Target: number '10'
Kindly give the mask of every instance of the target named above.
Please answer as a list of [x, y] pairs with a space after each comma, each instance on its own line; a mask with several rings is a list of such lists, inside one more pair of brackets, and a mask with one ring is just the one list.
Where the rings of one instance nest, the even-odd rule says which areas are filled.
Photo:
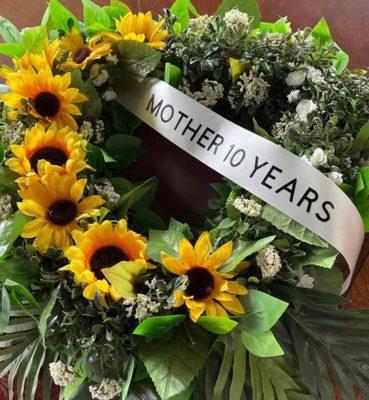
[[242, 149], [238, 149], [234, 151], [236, 145], [232, 144], [228, 152], [223, 160], [223, 162], [229, 160], [229, 164], [233, 167], [236, 167], [240, 165], [244, 160], [246, 156], [246, 151]]

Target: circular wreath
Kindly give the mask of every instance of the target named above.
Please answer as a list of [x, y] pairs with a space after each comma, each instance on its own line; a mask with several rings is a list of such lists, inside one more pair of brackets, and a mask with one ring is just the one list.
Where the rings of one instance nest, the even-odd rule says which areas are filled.
[[190, 1], [178, 0], [155, 21], [150, 13], [133, 15], [127, 6], [116, 0], [102, 9], [89, 0], [83, 0], [84, 22], [79, 22], [59, 1], [51, 0], [41, 26], [18, 31], [9, 21], [1, 19], [0, 31], [7, 43], [0, 45], [0, 53], [13, 59], [14, 67], [2, 67], [0, 74], [6, 82], [1, 88], [0, 265], [1, 297], [0, 322], [0, 378], [8, 374], [10, 396], [17, 376], [18, 398], [34, 399], [39, 379], [43, 381], [43, 399], [49, 399], [52, 382], [61, 387], [63, 399], [232, 399], [334, 399], [333, 384], [340, 388], [343, 399], [351, 399], [357, 390], [365, 399], [369, 394], [368, 362], [369, 320], [367, 312], [341, 310], [347, 300], [339, 295], [343, 280], [341, 270], [334, 266], [338, 252], [318, 236], [237, 185], [225, 180], [212, 185], [218, 196], [194, 226], [172, 218], [168, 224], [151, 207], [160, 180], [128, 181], [126, 170], [142, 157], [142, 134], [136, 134], [140, 121], [118, 102], [118, 96], [127, 86], [148, 76], [159, 77], [218, 114], [286, 148], [327, 175], [351, 197], [368, 227], [369, 147], [369, 82], [363, 71], [348, 71], [348, 57], [332, 39], [327, 23], [323, 18], [315, 28], [292, 32], [286, 17], [274, 23], [262, 23], [255, 1], [224, 1], [214, 16], [200, 16]]

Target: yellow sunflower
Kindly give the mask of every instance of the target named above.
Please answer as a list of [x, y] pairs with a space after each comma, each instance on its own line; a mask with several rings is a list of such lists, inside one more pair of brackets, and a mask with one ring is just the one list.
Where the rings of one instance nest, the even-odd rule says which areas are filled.
[[49, 124], [55, 121], [60, 127], [69, 126], [76, 130], [77, 124], [72, 115], [81, 115], [80, 110], [76, 104], [86, 101], [87, 97], [80, 93], [78, 89], [70, 87], [71, 83], [71, 74], [67, 72], [64, 76], [58, 75], [54, 76], [49, 66], [38, 71], [30, 70], [21, 70], [15, 73], [10, 73], [5, 76], [10, 92], [2, 95], [1, 99], [3, 103], [16, 113], [22, 112], [31, 115], [41, 122]]
[[[135, 296], [134, 287], [134, 283], [147, 266], [146, 245], [146, 239], [140, 235], [132, 231], [128, 230], [126, 220], [122, 219], [115, 225], [110, 221], [105, 221], [101, 224], [96, 223], [92, 224], [86, 232], [77, 231], [73, 232], [73, 238], [75, 242], [75, 246], [69, 247], [65, 252], [65, 256], [70, 260], [70, 264], [60, 269], [62, 271], [71, 271], [74, 275], [75, 282], [84, 286], [83, 296], [88, 299], [93, 299], [98, 292], [103, 299], [106, 295], [110, 295], [114, 300], [118, 300], [123, 297], [127, 298]], [[109, 270], [114, 268], [114, 273], [120, 275], [120, 285], [115, 287], [113, 282], [109, 284], [105, 278], [108, 274]]]
[[26, 215], [34, 217], [32, 221], [28, 222], [24, 228], [22, 233], [22, 237], [27, 238], [35, 238], [34, 244], [41, 252], [45, 252], [52, 247], [66, 249], [71, 243], [71, 232], [79, 228], [78, 220], [100, 215], [97, 207], [101, 206], [104, 202], [100, 196], [89, 196], [81, 200], [87, 180], [83, 179], [77, 180], [75, 175], [59, 175], [57, 172], [44, 177], [42, 181], [34, 181], [27, 188], [19, 190], [19, 194], [23, 201], [18, 203], [19, 210]]
[[87, 141], [83, 140], [80, 135], [75, 132], [69, 127], [60, 129], [53, 123], [47, 130], [42, 124], [36, 124], [34, 127], [26, 131], [23, 144], [19, 145], [13, 145], [10, 147], [16, 158], [11, 158], [5, 163], [9, 168], [22, 176], [16, 182], [28, 185], [37, 177], [54, 172], [61, 174], [75, 174], [85, 169], [87, 165], [84, 160], [86, 152]]
[[175, 307], [179, 307], [185, 304], [189, 310], [191, 318], [195, 323], [204, 312], [210, 316], [215, 316], [228, 317], [227, 311], [233, 314], [244, 314], [244, 308], [241, 302], [237, 299], [235, 295], [243, 295], [247, 294], [247, 289], [236, 281], [228, 280], [233, 277], [216, 271], [230, 258], [234, 247], [230, 241], [213, 252], [209, 234], [206, 232], [200, 236], [194, 248], [187, 239], [182, 239], [179, 244], [179, 259], [162, 252], [162, 260], [163, 264], [167, 270], [177, 275], [186, 275], [188, 284], [186, 290], [173, 292], [176, 298]]
[[30, 69], [34, 69], [35, 71], [39, 71], [47, 67], [53, 67], [55, 59], [59, 56], [60, 52], [60, 40], [56, 40], [51, 42], [47, 39], [45, 42], [43, 50], [41, 54], [35, 54], [30, 52], [26, 52], [22, 57], [16, 60], [13, 60], [14, 65], [19, 69], [29, 70]]
[[61, 45], [64, 51], [69, 52], [68, 58], [65, 64], [67, 68], [73, 69], [74, 68], [79, 68], [84, 69], [91, 61], [100, 59], [111, 52], [111, 46], [108, 42], [103, 42], [97, 37], [90, 39], [86, 44], [83, 37], [79, 31], [74, 27], [71, 32], [66, 35], [62, 40]]
[[142, 43], [145, 42], [154, 48], [159, 49], [164, 49], [166, 45], [164, 40], [169, 36], [169, 32], [162, 28], [166, 20], [161, 20], [160, 22], [156, 22], [153, 20], [151, 12], [145, 14], [141, 13], [137, 14], [128, 13], [119, 20], [116, 20], [116, 27], [117, 33], [105, 32], [101, 34], [106, 38], [114, 43], [123, 40], [127, 40], [138, 41]]

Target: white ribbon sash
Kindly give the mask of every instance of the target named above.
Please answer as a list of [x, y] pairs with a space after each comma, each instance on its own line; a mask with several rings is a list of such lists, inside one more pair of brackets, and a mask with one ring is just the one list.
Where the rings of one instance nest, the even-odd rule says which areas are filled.
[[346, 291], [351, 281], [364, 238], [364, 228], [361, 217], [355, 206], [342, 190], [327, 177], [306, 162], [280, 146], [231, 122], [195, 101], [163, 81], [153, 78], [145, 80], [132, 88], [125, 90], [118, 95], [118, 101], [132, 113], [173, 143], [205, 164], [301, 224], [335, 247], [345, 257], [351, 272], [343, 285], [342, 292]]

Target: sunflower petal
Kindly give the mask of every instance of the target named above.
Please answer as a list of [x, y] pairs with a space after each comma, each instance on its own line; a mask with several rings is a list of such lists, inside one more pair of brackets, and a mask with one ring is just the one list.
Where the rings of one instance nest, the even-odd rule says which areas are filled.
[[204, 265], [208, 257], [212, 247], [209, 234], [208, 232], [203, 232], [197, 241], [195, 245], [194, 252], [195, 250], [196, 261], [199, 266]]
[[196, 266], [196, 258], [195, 253], [193, 247], [189, 241], [185, 238], [180, 240], [179, 245], [179, 256], [183, 263], [188, 267]]
[[231, 255], [233, 250], [233, 243], [230, 241], [225, 244], [211, 254], [205, 264], [206, 267], [210, 269], [217, 269], [224, 265]]
[[164, 267], [170, 272], [176, 275], [185, 275], [188, 269], [185, 265], [184, 265], [176, 258], [172, 257], [167, 254], [163, 252], [162, 252], [161, 256]]

